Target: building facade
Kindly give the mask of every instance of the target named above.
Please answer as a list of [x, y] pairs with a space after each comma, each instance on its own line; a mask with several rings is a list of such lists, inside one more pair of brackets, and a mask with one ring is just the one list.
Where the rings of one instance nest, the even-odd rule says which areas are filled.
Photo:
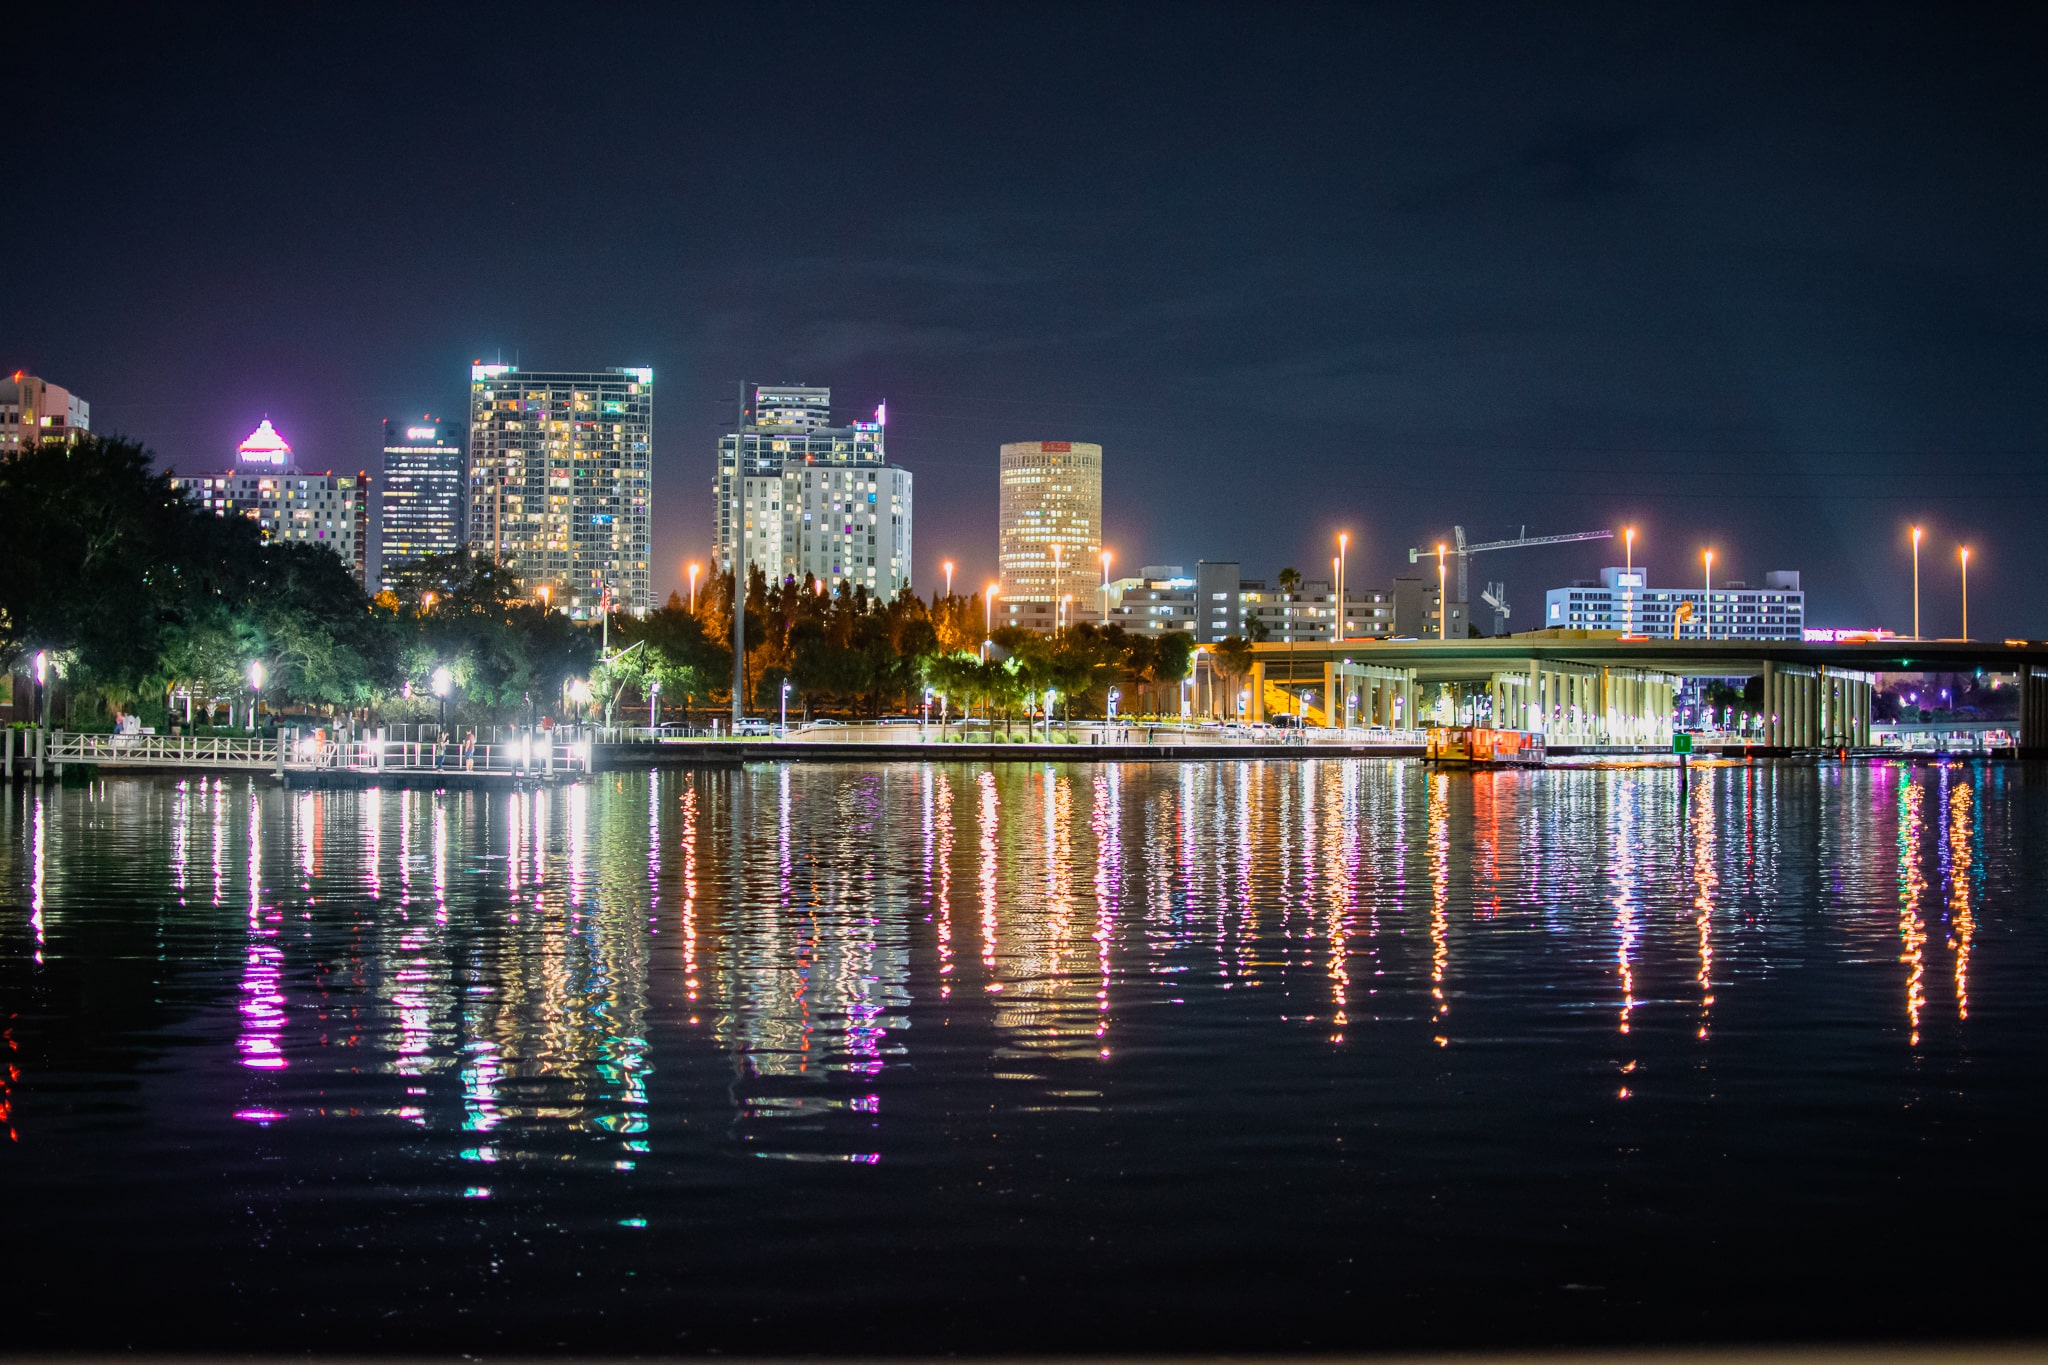
[[[1800, 640], [1805, 625], [1804, 598], [1799, 571], [1768, 571], [1759, 589], [1737, 579], [1713, 588], [1649, 588], [1645, 571], [1612, 566], [1603, 570], [1599, 580], [1587, 580], [1546, 592], [1545, 627], [1607, 631], [1666, 639]], [[1690, 619], [1680, 610], [1681, 604], [1690, 604]]]
[[[1196, 638], [1206, 645], [1234, 636], [1282, 642], [1327, 641], [1336, 638], [1337, 604], [1335, 588], [1330, 580], [1304, 579], [1289, 591], [1265, 580], [1242, 578], [1238, 561], [1203, 561], [1198, 564], [1193, 587]], [[1345, 588], [1343, 640], [1385, 639], [1394, 634], [1393, 596], [1387, 591]]]
[[0, 459], [11, 458], [32, 445], [47, 440], [68, 442], [90, 429], [90, 404], [63, 388], [18, 370], [0, 382]]
[[465, 512], [468, 492], [467, 443], [465, 426], [424, 416], [417, 421], [403, 422], [387, 419], [384, 423], [383, 468], [380, 493], [379, 568], [383, 573], [429, 556], [455, 553], [467, 542]]
[[495, 557], [520, 576], [530, 596], [546, 587], [551, 602], [578, 619], [596, 619], [608, 597], [613, 610], [643, 614], [650, 608], [652, 370], [639, 366], [587, 371], [522, 371], [516, 366], [476, 363], [471, 368], [467, 542], [473, 553]]
[[357, 582], [368, 586], [368, 569], [370, 476], [364, 471], [352, 476], [299, 469], [289, 445], [266, 418], [238, 447], [234, 469], [222, 472], [170, 477], [171, 486], [220, 517], [244, 517], [256, 523], [266, 540], [310, 543], [329, 550], [347, 562]]
[[1034, 441], [1003, 444], [1000, 449], [999, 567], [1002, 597], [1007, 601], [1061, 604], [1070, 599], [1073, 608], [1084, 609], [1099, 596], [1102, 540], [1102, 446], [1086, 442]]
[[714, 492], [713, 556], [717, 572], [730, 572], [737, 561], [775, 581], [812, 579], [835, 585], [847, 581], [886, 599], [912, 583], [913, 481], [909, 471], [886, 458], [886, 404], [878, 407], [871, 421], [831, 426], [829, 387], [774, 385], [753, 388], [738, 430], [721, 436]]

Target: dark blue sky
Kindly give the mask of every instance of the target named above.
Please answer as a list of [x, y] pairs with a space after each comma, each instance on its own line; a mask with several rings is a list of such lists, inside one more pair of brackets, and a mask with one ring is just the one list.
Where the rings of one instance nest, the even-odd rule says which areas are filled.
[[[97, 428], [140, 436], [182, 469], [215, 464], [267, 412], [312, 465], [374, 466], [383, 416], [460, 409], [471, 357], [502, 353], [532, 367], [655, 366], [657, 582], [706, 549], [718, 400], [738, 377], [831, 384], [846, 413], [890, 399], [890, 452], [917, 473], [919, 585], [950, 555], [973, 582], [994, 568], [996, 445], [1009, 439], [1096, 439], [1106, 447], [1107, 538], [1124, 565], [1238, 557], [1250, 573], [1326, 564], [1336, 529], [1354, 533], [1353, 583], [1383, 582], [1458, 521], [1476, 538], [1637, 524], [1655, 579], [1697, 581], [1700, 549], [1717, 548], [1717, 578], [1801, 568], [1817, 623], [1907, 625], [1906, 525], [1928, 525], [1927, 629], [1956, 630], [1954, 544], [1970, 541], [1976, 633], [2048, 635], [2033, 559], [2046, 492], [2042, 24], [2025, 8], [1034, 6], [355, 10], [308, 18], [281, 8], [47, 19], [16, 84], [6, 248], [12, 276], [0, 354], [88, 397]], [[1579, 547], [1492, 557], [1528, 627], [1544, 587], [1594, 572], [1607, 554]]]

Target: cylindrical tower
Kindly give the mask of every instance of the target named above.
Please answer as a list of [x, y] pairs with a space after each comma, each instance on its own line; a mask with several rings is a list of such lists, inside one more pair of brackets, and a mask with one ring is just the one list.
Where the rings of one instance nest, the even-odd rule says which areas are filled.
[[1101, 445], [1083, 442], [1035, 441], [1001, 445], [1000, 544], [1001, 593], [1005, 601], [1057, 602], [1070, 593], [1077, 608], [1084, 608], [1099, 596], [1100, 553], [1102, 537]]

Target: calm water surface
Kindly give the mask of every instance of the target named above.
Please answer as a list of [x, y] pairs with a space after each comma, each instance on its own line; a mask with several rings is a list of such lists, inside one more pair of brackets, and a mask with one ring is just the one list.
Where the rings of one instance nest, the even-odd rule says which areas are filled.
[[1202, 765], [779, 767], [617, 776], [535, 794], [287, 792], [262, 782], [124, 778], [0, 796], [0, 1020], [6, 1028], [0, 1180], [9, 1345], [642, 1351], [1375, 1348], [1717, 1339], [2037, 1335], [2048, 1090], [2048, 772], [2016, 767], [1708, 767], [1683, 794], [1669, 769], [1434, 775], [1410, 763], [1322, 761]]

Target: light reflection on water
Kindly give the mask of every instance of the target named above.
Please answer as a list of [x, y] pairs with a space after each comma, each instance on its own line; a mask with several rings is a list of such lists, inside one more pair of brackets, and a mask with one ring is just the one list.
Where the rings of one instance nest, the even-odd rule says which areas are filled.
[[[1410, 764], [1315, 761], [1214, 765], [758, 767], [732, 772], [621, 774], [515, 794], [285, 791], [247, 781], [118, 779], [10, 793], [0, 879], [12, 918], [0, 926], [7, 1013], [58, 1033], [86, 1021], [90, 1005], [38, 997], [67, 972], [146, 941], [155, 1024], [130, 1031], [127, 1065], [191, 1078], [134, 1103], [189, 1128], [227, 1119], [241, 1134], [342, 1126], [365, 1165], [405, 1160], [468, 1201], [549, 1200], [519, 1172], [592, 1171], [638, 1200], [607, 1225], [657, 1229], [733, 1155], [839, 1166], [983, 1170], [968, 1148], [1127, 1114], [1196, 1124], [1150, 1164], [1194, 1179], [1236, 1159], [1247, 1136], [1226, 1117], [1258, 1099], [1265, 1141], [1309, 1151], [1289, 1106], [1354, 1123], [1367, 1097], [1455, 1073], [1472, 1099], [1430, 1100], [1436, 1136], [1483, 1143], [1491, 1105], [1583, 1124], [1686, 1094], [1681, 1074], [1743, 1076], [1775, 1105], [1855, 1074], [1874, 1113], [1907, 1102], [1884, 1058], [1962, 1057], [2027, 1015], [2041, 929], [2021, 914], [2041, 882], [2022, 856], [2041, 805], [2003, 768], [1702, 768], [1682, 790], [1668, 769], [1441, 774]], [[0, 1108], [22, 1149], [97, 1133], [90, 1108], [38, 1103], [36, 1085], [91, 1088], [85, 1074], [39, 1076], [15, 1063]], [[1818, 1029], [1834, 1047], [1759, 1062], [1759, 1048]], [[1386, 1135], [1385, 1162], [1419, 1159]]]

